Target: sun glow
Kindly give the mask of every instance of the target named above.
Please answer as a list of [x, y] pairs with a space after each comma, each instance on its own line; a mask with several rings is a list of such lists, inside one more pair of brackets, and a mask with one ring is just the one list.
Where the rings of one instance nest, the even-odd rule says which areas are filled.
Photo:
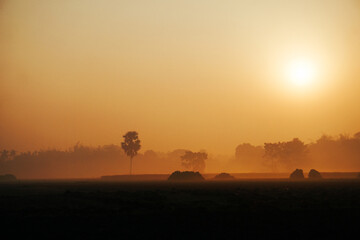
[[307, 86], [313, 82], [315, 78], [315, 67], [313, 63], [309, 61], [305, 60], [295, 60], [297, 61], [293, 61], [289, 64], [288, 71], [288, 77], [291, 82], [296, 86], [300, 87]]

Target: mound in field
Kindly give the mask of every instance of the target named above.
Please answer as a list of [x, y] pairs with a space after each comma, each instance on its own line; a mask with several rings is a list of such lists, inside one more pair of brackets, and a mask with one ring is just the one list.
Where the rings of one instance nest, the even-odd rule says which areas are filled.
[[214, 180], [234, 180], [235, 178], [235, 177], [227, 173], [221, 173], [217, 175], [214, 177]]
[[17, 180], [15, 176], [11, 174], [6, 174], [4, 175], [0, 175], [0, 181], [13, 181]]
[[291, 172], [290, 179], [304, 179], [304, 177], [303, 170], [301, 169], [296, 169], [292, 174]]
[[175, 171], [169, 176], [168, 180], [171, 181], [203, 181], [205, 180], [202, 175], [198, 172], [188, 171], [181, 172], [179, 171]]
[[311, 169], [308, 175], [308, 178], [313, 179], [321, 179], [322, 177], [320, 173], [316, 170], [315, 169]]

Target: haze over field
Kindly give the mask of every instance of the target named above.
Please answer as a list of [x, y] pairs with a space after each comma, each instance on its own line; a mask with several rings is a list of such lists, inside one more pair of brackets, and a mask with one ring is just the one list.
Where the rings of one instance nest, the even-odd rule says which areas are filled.
[[359, 235], [360, 209], [360, 0], [0, 0], [0, 201], [1, 235], [3, 239], [41, 238], [53, 239], [268, 239], [275, 235], [277, 239], [351, 239]]
[[143, 0], [119, 1], [91, 1], [1, 0], [0, 8], [0, 149], [13, 149], [23, 151], [53, 148], [68, 149], [79, 141], [86, 145], [120, 144], [122, 135], [129, 130], [137, 130], [142, 142], [142, 152], [151, 149], [164, 152], [180, 149], [205, 150], [210, 153], [233, 155], [236, 147], [244, 142], [262, 146], [266, 142], [288, 141], [297, 137], [306, 143], [314, 142], [323, 135], [353, 134], [360, 131], [360, 2], [356, 0], [267, 0], [219, 1], [210, 0], [188, 1]]

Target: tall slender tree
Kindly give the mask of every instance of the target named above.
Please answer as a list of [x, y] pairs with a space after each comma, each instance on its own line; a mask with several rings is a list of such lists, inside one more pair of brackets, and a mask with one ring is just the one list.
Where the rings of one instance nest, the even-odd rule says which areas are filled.
[[124, 140], [125, 141], [121, 143], [122, 150], [123, 149], [126, 154], [126, 155], [130, 157], [130, 175], [132, 175], [132, 160], [137, 154], [141, 147], [139, 138], [138, 137], [138, 133], [135, 131], [129, 131], [123, 136]]

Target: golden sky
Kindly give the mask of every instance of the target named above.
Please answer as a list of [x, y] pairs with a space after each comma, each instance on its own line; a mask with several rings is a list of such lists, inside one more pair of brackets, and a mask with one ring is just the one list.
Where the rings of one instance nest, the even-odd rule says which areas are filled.
[[[120, 144], [123, 134], [130, 129], [138, 131], [144, 149], [151, 149], [165, 151], [180, 148], [195, 150], [205, 149], [210, 152], [232, 154], [238, 144], [245, 142], [261, 145], [265, 142], [282, 141], [298, 137], [307, 142], [313, 141], [323, 134], [355, 133], [360, 130], [360, 0], [196, 0], [131, 0], [127, 1], [105, 0], [0, 0], [0, 147], [21, 150], [47, 149], [48, 147], [67, 148], [79, 141], [86, 145]], [[303, 61], [311, 66], [313, 73], [306, 84], [294, 84], [288, 74], [293, 63]]]

